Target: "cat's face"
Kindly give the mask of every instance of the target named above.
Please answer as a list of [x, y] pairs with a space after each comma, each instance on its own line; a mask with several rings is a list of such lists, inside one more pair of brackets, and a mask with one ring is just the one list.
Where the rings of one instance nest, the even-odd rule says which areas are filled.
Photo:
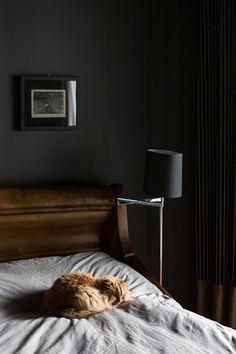
[[103, 294], [107, 296], [109, 302], [113, 305], [117, 305], [120, 303], [130, 300], [130, 296], [128, 286], [128, 280], [118, 279], [111, 276], [105, 276], [97, 279], [96, 283], [98, 288]]

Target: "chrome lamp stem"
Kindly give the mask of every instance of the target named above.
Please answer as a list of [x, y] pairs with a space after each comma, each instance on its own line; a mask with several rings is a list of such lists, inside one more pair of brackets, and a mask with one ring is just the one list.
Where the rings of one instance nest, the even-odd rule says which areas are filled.
[[159, 279], [160, 285], [162, 285], [163, 279], [163, 205], [161, 205], [159, 211], [159, 216], [160, 234], [160, 251], [159, 249], [160, 255], [159, 253], [160, 270]]
[[164, 202], [164, 198], [141, 199], [126, 198], [122, 198], [121, 197], [117, 198], [117, 204], [120, 205], [141, 205], [146, 206], [159, 207], [159, 213], [160, 239], [160, 255], [159, 253], [160, 266], [159, 281], [160, 285], [162, 285], [163, 279], [163, 214]]

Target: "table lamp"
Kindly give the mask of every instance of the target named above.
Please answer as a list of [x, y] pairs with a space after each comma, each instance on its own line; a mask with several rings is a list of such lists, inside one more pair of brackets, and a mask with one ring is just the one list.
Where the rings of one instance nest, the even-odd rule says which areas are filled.
[[121, 198], [117, 198], [118, 205], [124, 205], [133, 204], [157, 207], [159, 208], [160, 232], [160, 273], [159, 280], [161, 286], [162, 284], [163, 274], [163, 269], [162, 265], [163, 261], [163, 218], [164, 198], [177, 198], [182, 196], [182, 163], [183, 157], [182, 153], [167, 150], [155, 149], [147, 149], [146, 153], [143, 188], [143, 192], [151, 197], [147, 199]]

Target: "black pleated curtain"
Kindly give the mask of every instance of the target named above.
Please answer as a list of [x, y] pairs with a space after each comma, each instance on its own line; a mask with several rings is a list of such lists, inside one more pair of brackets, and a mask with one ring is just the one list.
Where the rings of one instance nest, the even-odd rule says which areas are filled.
[[236, 99], [235, 88], [235, 50], [236, 44], [235, 25], [236, 17], [234, 0], [201, 0], [200, 17], [199, 57], [198, 74], [198, 116], [197, 139], [197, 178], [196, 189], [197, 193], [196, 218], [196, 240], [197, 312], [236, 329], [236, 173], [235, 169], [236, 125], [235, 103]]

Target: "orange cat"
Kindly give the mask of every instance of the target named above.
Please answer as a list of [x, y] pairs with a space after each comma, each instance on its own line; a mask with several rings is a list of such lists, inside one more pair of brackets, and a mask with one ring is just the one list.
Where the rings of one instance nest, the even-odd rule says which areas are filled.
[[87, 318], [101, 312], [112, 309], [121, 303], [130, 300], [130, 297], [128, 287], [128, 281], [116, 278], [111, 276], [93, 277], [90, 273], [82, 272], [65, 273], [54, 282], [53, 286], [44, 293], [43, 302], [43, 306], [46, 312], [50, 315], [60, 317], [60, 316], [68, 318]]

